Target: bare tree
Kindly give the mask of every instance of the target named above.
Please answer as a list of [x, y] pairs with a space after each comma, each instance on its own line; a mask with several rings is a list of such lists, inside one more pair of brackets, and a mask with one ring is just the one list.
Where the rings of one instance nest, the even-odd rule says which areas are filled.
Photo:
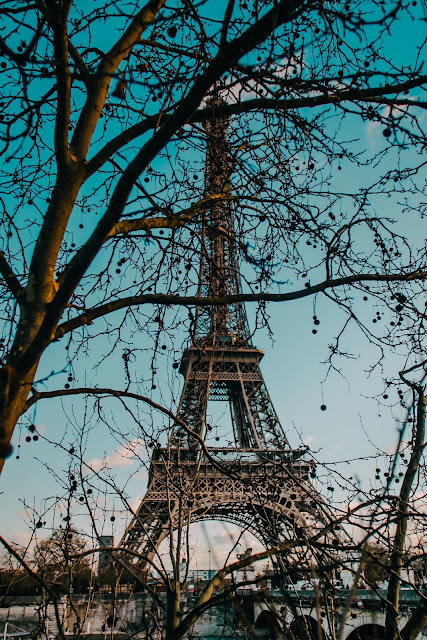
[[[174, 334], [182, 341], [194, 331], [196, 309], [247, 301], [257, 303], [256, 327], [268, 324], [267, 302], [285, 302], [323, 295], [342, 311], [343, 325], [329, 348], [329, 367], [343, 354], [342, 338], [349, 325], [355, 326], [372, 345], [374, 368], [389, 349], [400, 345], [409, 359], [422, 352], [425, 328], [424, 283], [426, 272], [426, 250], [420, 222], [425, 216], [424, 162], [419, 152], [425, 149], [423, 37], [416, 41], [418, 21], [424, 20], [424, 6], [397, 1], [356, 3], [305, 0], [228, 3], [222, 10], [212, 4], [198, 6], [189, 0], [169, 6], [162, 0], [146, 3], [106, 0], [91, 8], [67, 2], [37, 0], [24, 6], [11, 0], [0, 9], [4, 27], [0, 38], [2, 97], [1, 135], [4, 166], [0, 180], [1, 210], [4, 234], [0, 257], [3, 325], [0, 379], [0, 463], [13, 452], [10, 441], [18, 422], [38, 438], [30, 409], [43, 400], [91, 397], [90, 411], [125, 443], [129, 435], [111, 423], [106, 397], [121, 402], [145, 443], [154, 448], [164, 436], [155, 429], [150, 409], [167, 417], [164, 431], [180, 422], [156, 388], [161, 353], [167, 352], [173, 369], [178, 367], [171, 345]], [[395, 638], [402, 560], [415, 518], [409, 505], [417, 475], [422, 473], [422, 384], [409, 383], [418, 401], [409, 464], [399, 496], [390, 496], [389, 481], [355, 507], [335, 516], [326, 527], [328, 535], [337, 526], [356, 525], [364, 534], [354, 543], [303, 537], [264, 551], [266, 556], [297, 548], [289, 573], [318, 545], [330, 560], [323, 573], [340, 563], [336, 548], [358, 555], [371, 541], [391, 545], [386, 637]], [[205, 213], [224, 202], [233, 206], [242, 291], [213, 296], [199, 286]], [[132, 514], [127, 496], [107, 473], [102, 477], [85, 466], [83, 435], [70, 453], [80, 485], [67, 474], [57, 479], [72, 502], [77, 499], [93, 517], [92, 483], [104, 482], [104, 494], [114, 490]], [[206, 122], [213, 118], [229, 119], [228, 143], [231, 170], [214, 193], [207, 191], [204, 176]], [[210, 600], [214, 589], [233, 566], [209, 585], [199, 602], [177, 626], [178, 610], [174, 611], [173, 637], [185, 633]], [[98, 387], [93, 365], [113, 362], [119, 351], [123, 365], [119, 381]], [[424, 596], [420, 592], [420, 609], [404, 632], [409, 640], [424, 623]], [[347, 503], [361, 488], [342, 479]], [[44, 358], [53, 352], [57, 360], [56, 376], [46, 369]], [[413, 40], [402, 48], [402, 31], [413, 26]], [[150, 359], [141, 372], [138, 358], [147, 351]], [[398, 518], [397, 531], [387, 538], [388, 524]], [[90, 354], [88, 368], [80, 364], [82, 355]], [[39, 513], [33, 523], [35, 531], [44, 518]], [[366, 148], [366, 131], [372, 135], [372, 147]], [[97, 546], [101, 536], [92, 518]], [[175, 595], [179, 595], [179, 575], [175, 577]], [[181, 545], [172, 551], [177, 561]], [[313, 333], [320, 320], [314, 315]]]
[[[77, 351], [89, 349], [95, 335], [108, 333], [111, 343], [103, 355], [122, 349], [125, 366], [125, 387], [137, 385], [131, 334], [151, 321], [158, 325], [152, 345], [159, 349], [163, 330], [173, 332], [180, 322], [191, 322], [184, 313], [172, 318], [168, 306], [219, 305], [235, 300], [265, 301], [287, 301], [321, 293], [334, 300], [375, 344], [393, 344], [410, 335], [416, 349], [423, 336], [423, 312], [419, 296], [425, 275], [425, 252], [388, 213], [391, 196], [407, 216], [424, 216], [422, 162], [416, 152], [424, 146], [421, 89], [426, 80], [422, 70], [423, 41], [408, 62], [386, 54], [382, 42], [400, 41], [400, 30], [423, 16], [421, 7], [392, 2], [364, 5], [307, 1], [236, 5], [230, 1], [221, 16], [187, 2], [166, 9], [164, 2], [106, 2], [92, 10], [65, 3], [39, 1], [25, 7], [9, 1], [2, 9], [2, 152], [5, 162], [1, 186], [4, 237], [1, 258], [3, 301], [1, 448], [3, 458], [11, 453], [9, 442], [15, 426], [31, 405], [43, 398], [91, 392], [92, 385], [72, 387]], [[197, 291], [197, 270], [193, 258], [200, 252], [199, 223], [211, 198], [204, 196], [202, 124], [213, 112], [204, 99], [218, 82], [225, 103], [218, 107], [221, 116], [232, 116], [230, 138], [233, 165], [230, 180], [214, 199], [232, 201], [235, 208], [245, 284], [243, 293], [212, 300]], [[372, 300], [382, 300], [395, 318], [390, 328], [376, 334], [353, 307], [353, 289], [363, 289]], [[70, 379], [62, 390], [49, 381], [47, 390], [40, 390], [38, 368], [42, 355], [59, 341], [64, 344], [63, 369]], [[342, 168], [363, 173], [366, 166], [376, 167], [373, 181], [345, 189], [336, 176]], [[367, 122], [379, 132], [382, 142], [372, 154], [365, 150], [355, 129]], [[297, 286], [277, 294], [276, 283], [294, 277]], [[338, 340], [333, 353], [341, 352]]]
[[[41, 551], [47, 550], [56, 560], [58, 551], [66, 572], [71, 576], [77, 568], [101, 552], [107, 554], [115, 574], [111, 583], [113, 596], [105, 606], [105, 618], [112, 633], [116, 619], [125, 622], [118, 616], [124, 602], [119, 600], [121, 584], [128, 596], [142, 588], [145, 594], [143, 618], [134, 630], [160, 634], [173, 639], [186, 636], [202, 614], [228, 603], [233, 606], [235, 622], [242, 633], [255, 635], [256, 631], [242, 608], [241, 590], [251, 588], [250, 599], [252, 603], [267, 602], [281, 628], [300, 638], [314, 638], [317, 633], [310, 617], [301, 616], [297, 606], [308, 608], [304, 588], [300, 601], [294, 592], [297, 581], [303, 577], [313, 591], [312, 608], [320, 621], [320, 611], [327, 615], [324, 630], [333, 638], [343, 637], [346, 619], [361, 596], [357, 590], [360, 580], [366, 581], [378, 599], [376, 607], [386, 610], [385, 638], [403, 637], [409, 640], [415, 639], [423, 629], [427, 618], [425, 594], [419, 581], [409, 570], [424, 558], [425, 518], [420, 490], [425, 484], [424, 441], [425, 417], [424, 362], [400, 374], [400, 379], [413, 395], [413, 403], [408, 399], [408, 412], [395, 453], [384, 456], [382, 463], [387, 471], [377, 488], [365, 491], [326, 465], [317, 464], [317, 473], [321, 488], [323, 474], [328, 488], [333, 484], [344, 487], [344, 509], [336, 504], [323, 528], [311, 531], [295, 529], [294, 539], [280, 540], [258, 553], [246, 553], [234, 563], [228, 559], [216, 575], [204, 584], [203, 592], [197, 598], [183, 599], [182, 586], [187, 580], [187, 568], [180, 568], [182, 556], [189, 557], [188, 524], [184, 517], [177, 528], [178, 536], [174, 539], [171, 529], [167, 555], [172, 571], [165, 565], [165, 556], [158, 551], [149, 563], [157, 580], [163, 583], [167, 595], [164, 599], [153, 591], [145, 573], [138, 567], [146, 565], [146, 557], [141, 557], [131, 548], [102, 545], [95, 514], [107, 494], [114, 495], [122, 501], [124, 508], [135, 517], [126, 495], [105, 469], [89, 474], [81, 454], [73, 454], [74, 464], [80, 462], [82, 473], [70, 476], [64, 529], [38, 545]], [[84, 630], [89, 610], [83, 616], [76, 606], [76, 597], [68, 589], [69, 615], [64, 620], [60, 618], [59, 599], [53, 588], [61, 575], [31, 570], [22, 551], [18, 552], [2, 540], [8, 550], [43, 587], [56, 608], [63, 632], [74, 614], [78, 622], [75, 632], [76, 638]], [[237, 573], [254, 562], [275, 557], [277, 585], [281, 588], [282, 612], [256, 588], [265, 577], [239, 578]], [[71, 520], [81, 508], [82, 498], [91, 514], [95, 540], [93, 548], [87, 548], [73, 530]], [[418, 596], [418, 605], [406, 614], [407, 619], [402, 629], [399, 593], [402, 585]], [[343, 568], [352, 572], [352, 587], [346, 592], [338, 583]], [[182, 511], [184, 515], [188, 496], [182, 493]], [[165, 615], [165, 606], [168, 600], [175, 608]], [[94, 491], [99, 493], [92, 506], [90, 498]], [[35, 519], [34, 532], [39, 531], [40, 520]], [[294, 620], [289, 628], [289, 612], [293, 612]], [[171, 508], [177, 499], [171, 491]], [[251, 492], [250, 479], [246, 489]], [[397, 482], [400, 491], [394, 491]], [[379, 585], [386, 578], [385, 586]]]

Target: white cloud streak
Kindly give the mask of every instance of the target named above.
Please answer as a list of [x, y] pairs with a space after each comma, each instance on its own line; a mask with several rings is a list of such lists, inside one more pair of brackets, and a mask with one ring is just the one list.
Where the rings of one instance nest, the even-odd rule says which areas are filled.
[[137, 438], [124, 445], [119, 446], [110, 453], [105, 455], [102, 459], [96, 457], [89, 461], [88, 465], [93, 471], [98, 472], [103, 469], [111, 469], [121, 467], [129, 467], [133, 465], [136, 460], [140, 460], [141, 456], [145, 449], [145, 445], [141, 439]]

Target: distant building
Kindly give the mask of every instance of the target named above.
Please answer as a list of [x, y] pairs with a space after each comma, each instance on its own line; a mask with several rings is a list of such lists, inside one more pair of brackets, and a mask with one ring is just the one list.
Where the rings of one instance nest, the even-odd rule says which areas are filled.
[[188, 575], [187, 582], [192, 581], [204, 581], [211, 580], [215, 576], [218, 571], [217, 569], [188, 569]]

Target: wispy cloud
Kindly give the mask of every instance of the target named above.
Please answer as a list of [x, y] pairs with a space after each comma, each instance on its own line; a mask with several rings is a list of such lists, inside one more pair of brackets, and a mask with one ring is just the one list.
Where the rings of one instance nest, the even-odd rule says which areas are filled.
[[89, 461], [88, 465], [96, 472], [106, 468], [110, 469], [120, 467], [128, 467], [133, 465], [136, 460], [140, 460], [145, 448], [144, 442], [140, 439], [137, 438], [124, 445], [119, 446], [110, 453], [106, 454], [102, 459], [96, 457]]

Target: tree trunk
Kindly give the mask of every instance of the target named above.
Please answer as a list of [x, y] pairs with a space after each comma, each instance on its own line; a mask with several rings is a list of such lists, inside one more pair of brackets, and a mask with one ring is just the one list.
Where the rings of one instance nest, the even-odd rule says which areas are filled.
[[169, 586], [167, 591], [166, 606], [166, 640], [169, 640], [173, 635], [174, 630], [178, 627], [180, 619], [180, 584], [177, 580], [174, 584], [173, 582], [170, 588]]
[[[41, 355], [50, 342], [58, 321], [63, 313], [63, 305], [54, 302], [58, 286], [55, 277], [55, 270], [58, 253], [78, 192], [84, 180], [84, 172], [74, 167], [65, 167], [62, 177], [58, 177], [37, 243], [33, 254], [26, 284], [16, 296], [20, 312], [20, 316], [7, 364], [0, 369], [0, 475], [3, 468], [5, 459], [12, 453], [10, 442], [16, 424], [25, 409], [26, 401], [34, 380]], [[47, 312], [54, 310], [51, 319], [45, 328]], [[41, 329], [47, 335], [41, 339]]]
[[[416, 411], [413, 435], [413, 446], [410, 460], [403, 481], [398, 501], [397, 524], [390, 561], [390, 575], [387, 598], [384, 640], [397, 640], [399, 633], [398, 625], [399, 611], [399, 600], [401, 577], [402, 559], [405, 549], [408, 525], [408, 515], [409, 501], [414, 480], [418, 471], [421, 458], [424, 449], [425, 419], [425, 402], [423, 394], [424, 390], [421, 386], [407, 381], [401, 374], [402, 379], [413, 389], [416, 399]], [[412, 619], [412, 626], [416, 617], [414, 612], [406, 626], [408, 630]], [[423, 616], [421, 616], [419, 624], [423, 625]], [[415, 635], [424, 627], [420, 626]]]
[[10, 443], [14, 429], [20, 417], [25, 409], [26, 401], [33, 382], [37, 367], [38, 362], [25, 378], [21, 379], [17, 376], [13, 367], [8, 364], [0, 369], [0, 476], [1, 474], [5, 460], [12, 452], [12, 447]]

